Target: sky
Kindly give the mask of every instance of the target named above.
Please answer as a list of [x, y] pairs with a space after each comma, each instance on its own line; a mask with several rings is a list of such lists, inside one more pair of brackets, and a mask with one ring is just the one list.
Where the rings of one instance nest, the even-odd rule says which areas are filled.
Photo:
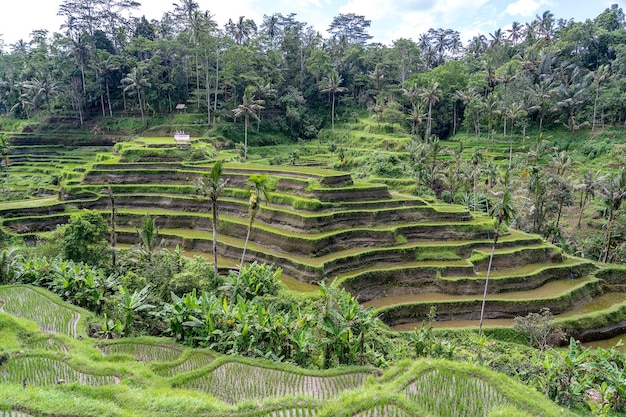
[[[463, 42], [480, 33], [487, 36], [499, 28], [506, 30], [513, 21], [524, 23], [532, 21], [536, 15], [550, 9], [556, 18], [573, 19], [577, 21], [593, 19], [612, 4], [617, 4], [626, 11], [626, 0], [239, 0], [235, 3], [221, 0], [196, 0], [202, 11], [208, 10], [221, 27], [230, 19], [236, 20], [240, 16], [253, 19], [260, 27], [264, 15], [296, 13], [296, 20], [307, 23], [327, 37], [326, 30], [334, 17], [340, 14], [354, 13], [372, 21], [368, 33], [373, 36], [372, 41], [388, 45], [400, 38], [418, 40], [419, 35], [431, 28], [453, 29], [459, 31]], [[0, 0], [2, 4], [0, 15], [0, 38], [7, 47], [20, 39], [29, 40], [31, 31], [44, 28], [52, 32], [59, 31], [63, 20], [57, 13], [62, 0]], [[144, 15], [149, 19], [160, 19], [164, 12], [173, 10], [178, 0], [138, 0], [143, 6], [132, 14], [136, 16]]]

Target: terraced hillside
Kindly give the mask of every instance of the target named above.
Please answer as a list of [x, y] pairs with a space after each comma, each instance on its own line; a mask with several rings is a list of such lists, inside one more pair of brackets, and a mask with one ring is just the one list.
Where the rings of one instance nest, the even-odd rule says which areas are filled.
[[[13, 308], [14, 313], [0, 312], [0, 329], [3, 353], [0, 365], [0, 417], [53, 416], [221, 416], [227, 417], [378, 416], [444, 416], [452, 417], [505, 415], [503, 411], [515, 409], [518, 416], [570, 416], [569, 412], [559, 408], [538, 393], [505, 376], [480, 367], [444, 361], [402, 361], [383, 373], [369, 367], [342, 367], [326, 371], [313, 371], [289, 365], [234, 356], [223, 356], [208, 350], [183, 348], [167, 340], [147, 337], [102, 341], [90, 339], [81, 331], [74, 337], [52, 330], [42, 332], [34, 322], [16, 317], [23, 314]], [[59, 309], [72, 310], [72, 306], [59, 302], [45, 290], [37, 290], [40, 295], [39, 306], [52, 315], [66, 316]], [[34, 290], [28, 286], [0, 287], [5, 305], [14, 305]]]
[[[246, 180], [253, 174], [267, 174], [276, 184], [269, 204], [262, 204], [254, 222], [245, 260], [272, 263], [283, 269], [285, 282], [294, 290], [314, 290], [318, 282], [336, 279], [365, 305], [375, 307], [387, 323], [402, 329], [411, 328], [426, 318], [432, 305], [437, 308], [438, 318], [444, 325], [473, 324], [478, 317], [495, 223], [493, 219], [460, 206], [441, 204], [429, 199], [392, 193], [386, 185], [356, 181], [348, 174], [319, 168], [226, 163], [224, 177], [227, 183], [224, 195], [219, 201], [218, 250], [223, 267], [236, 268], [243, 250], [248, 224], [248, 193], [245, 189]], [[134, 152], [135, 159], [103, 154], [66, 172], [57, 196], [20, 204], [6, 204], [0, 208], [3, 231], [30, 238], [66, 222], [73, 208], [87, 208], [110, 212], [110, 203], [104, 189], [110, 186], [116, 200], [118, 243], [136, 243], [136, 230], [146, 213], [156, 216], [160, 234], [171, 247], [177, 245], [189, 253], [210, 253], [212, 246], [212, 221], [208, 202], [195, 196], [194, 180], [211, 169], [213, 162], [205, 160], [188, 161], [153, 156], [152, 148], [139, 146]], [[506, 319], [509, 326], [513, 317], [549, 307], [554, 314], [563, 315], [586, 308], [588, 313], [599, 309], [593, 299], [617, 291], [617, 286], [595, 276], [598, 267], [589, 261], [569, 257], [537, 236], [511, 230], [498, 240], [490, 282], [486, 318], [493, 320]], [[603, 303], [602, 311], [622, 305], [626, 296], [614, 293], [609, 306]], [[75, 156], [56, 154], [57, 164], [72, 164]], [[159, 141], [158, 148], [167, 150], [167, 145]], [[171, 144], [171, 152], [180, 151]], [[30, 164], [33, 172], [38, 164]], [[33, 147], [31, 156], [39, 150]]]

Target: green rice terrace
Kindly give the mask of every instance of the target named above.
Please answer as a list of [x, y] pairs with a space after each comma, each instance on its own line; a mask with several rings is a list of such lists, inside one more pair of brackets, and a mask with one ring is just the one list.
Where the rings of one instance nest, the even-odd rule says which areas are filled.
[[[141, 320], [145, 293], [125, 290], [141, 277], [128, 274], [112, 283], [77, 264], [33, 259], [24, 263], [19, 272], [36, 285], [0, 285], [0, 385], [0, 416], [344, 416], [517, 416], [586, 415], [583, 407], [563, 408], [518, 381], [479, 365], [489, 362], [502, 373], [512, 369], [491, 340], [525, 341], [513, 320], [548, 308], [566, 335], [587, 343], [623, 334], [626, 305], [623, 269], [568, 255], [539, 236], [503, 227], [491, 254], [497, 220], [461, 205], [444, 204], [431, 197], [417, 197], [387, 183], [358, 180], [348, 173], [317, 167], [225, 162], [215, 243], [210, 199], [199, 191], [198, 183], [211, 174], [218, 158], [193, 149], [207, 146], [199, 141], [182, 151], [168, 138], [140, 138], [111, 147], [15, 145], [11, 159], [11, 186], [35, 197], [0, 203], [1, 230], [7, 241], [44, 242], [82, 213], [93, 213], [108, 221], [114, 232], [109, 239], [121, 259], [127, 256], [131, 263], [152, 262], [162, 253], [179, 255], [178, 265], [213, 261], [214, 242], [220, 275], [232, 277], [229, 292], [241, 284], [236, 278], [245, 248], [244, 277], [257, 265], [270, 265], [284, 304], [312, 302], [324, 311], [332, 303], [350, 303], [349, 291], [365, 313], [381, 319], [388, 336], [405, 348], [398, 358], [424, 356], [432, 359], [392, 361], [373, 352], [362, 329], [349, 354], [359, 366], [323, 355], [317, 358], [298, 323], [320, 313], [294, 317], [293, 347], [284, 352], [233, 355], [242, 350], [221, 337], [233, 324], [249, 348], [286, 337], [268, 333], [244, 338], [252, 324], [277, 319], [261, 304], [253, 304], [244, 291], [228, 301], [199, 291], [188, 295], [166, 286], [174, 316], [162, 315], [172, 339], [149, 337], [116, 337], [142, 333]], [[107, 307], [92, 292], [98, 285], [112, 289], [124, 281], [119, 300], [125, 312], [117, 321], [106, 317]], [[268, 179], [267, 194], [250, 221], [250, 179], [255, 175]], [[491, 257], [485, 315], [485, 340], [474, 339]], [[543, 393], [558, 403], [567, 404], [572, 393], [563, 388]], [[474, 364], [452, 363], [456, 343], [471, 347], [458, 350]], [[4, 280], [11, 276], [12, 252], [3, 252]], [[62, 301], [75, 291], [82, 295], [84, 309]], [[563, 357], [590, 353], [574, 341]], [[60, 280], [46, 276], [53, 273], [74, 275]], [[540, 372], [532, 386], [542, 387]], [[226, 151], [219, 158], [237, 160]], [[616, 410], [622, 402], [608, 402]]]
[[[268, 201], [260, 204], [251, 229], [244, 262], [268, 263], [281, 269], [283, 283], [292, 291], [306, 293], [316, 292], [320, 282], [337, 282], [365, 306], [372, 306], [388, 325], [404, 329], [419, 326], [434, 305], [438, 312], [438, 326], [455, 325], [454, 321], [472, 322], [478, 320], [495, 225], [495, 219], [458, 205], [444, 205], [430, 198], [421, 198], [392, 191], [388, 185], [354, 180], [351, 175], [327, 169], [284, 165], [279, 166], [226, 162], [224, 166], [224, 190], [219, 202], [217, 252], [223, 272], [237, 268], [244, 248], [249, 221], [247, 179], [254, 174], [266, 175], [273, 184]], [[197, 193], [194, 184], [211, 170], [213, 161], [198, 159], [190, 161], [175, 157], [180, 148], [164, 137], [119, 144], [115, 153], [85, 148], [66, 150], [57, 147], [19, 146], [12, 160], [12, 178], [18, 184], [42, 171], [59, 183], [49, 188], [42, 184], [40, 198], [0, 205], [4, 234], [34, 241], [68, 222], [72, 213], [82, 209], [96, 210], [109, 219], [111, 208], [110, 189], [115, 199], [116, 217], [116, 241], [121, 248], [139, 244], [137, 229], [148, 215], [154, 218], [159, 237], [167, 248], [178, 248], [186, 255], [203, 254], [210, 258], [213, 242], [211, 205]], [[538, 236], [511, 229], [499, 238], [494, 252], [486, 313], [486, 320], [512, 319], [548, 307], [556, 316], [571, 317], [570, 311], [583, 308], [587, 314], [603, 315], [626, 300], [616, 283], [598, 276], [601, 267], [590, 261], [565, 255], [563, 251]], [[595, 339], [613, 336], [621, 323], [604, 322], [601, 328], [587, 329], [570, 320], [569, 334]], [[613, 305], [595, 304], [594, 299], [611, 293]], [[131, 148], [133, 159], [124, 152]], [[155, 157], [153, 149], [163, 151]]]

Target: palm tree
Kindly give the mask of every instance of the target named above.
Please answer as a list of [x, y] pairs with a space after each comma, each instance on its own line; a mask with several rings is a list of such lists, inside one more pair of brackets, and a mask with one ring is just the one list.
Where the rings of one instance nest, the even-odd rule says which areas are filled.
[[485, 283], [481, 309], [478, 338], [482, 338], [482, 330], [485, 306], [489, 280], [495, 249], [500, 233], [500, 228], [504, 222], [504, 224], [508, 224], [517, 214], [515, 207], [513, 206], [511, 194], [507, 189], [502, 194], [501, 200], [494, 205], [490, 211], [491, 216], [496, 218], [497, 222], [497, 225], [495, 230], [493, 243], [489, 261]]
[[147, 88], [152, 87], [145, 77], [146, 75], [144, 69], [138, 66], [132, 69], [130, 73], [126, 75], [126, 77], [121, 80], [121, 83], [126, 85], [123, 90], [124, 94], [128, 91], [133, 91], [137, 93], [138, 100], [143, 122], [145, 123], [144, 105], [144, 101], [142, 95], [142, 91]]
[[492, 133], [493, 127], [494, 122], [497, 115], [501, 114], [501, 110], [499, 108], [499, 102], [498, 98], [495, 93], [490, 95], [481, 102], [481, 106], [484, 111], [488, 114], [488, 140], [492, 140], [492, 146], [496, 145], [495, 144], [495, 138]]
[[42, 96], [46, 103], [48, 111], [51, 113], [50, 98], [58, 94], [61, 90], [61, 83], [51, 80], [47, 78], [41, 79], [34, 78], [23, 84], [24, 88], [33, 91], [33, 101], [37, 103]]
[[159, 241], [158, 239], [159, 233], [156, 224], [156, 217], [153, 217], [146, 213], [141, 229], [136, 228], [138, 239], [138, 245], [137, 252], [142, 260], [148, 263], [152, 262], [152, 257], [162, 249], [163, 240]]
[[527, 91], [534, 100], [536, 104], [529, 109], [532, 110], [540, 110], [539, 132], [541, 135], [542, 131], [543, 121], [545, 117], [546, 111], [548, 107], [548, 101], [553, 95], [555, 90], [555, 86], [552, 80], [548, 78], [545, 78], [538, 83], [529, 88]]
[[515, 122], [518, 118], [526, 117], [527, 113], [523, 107], [523, 105], [519, 103], [513, 103], [506, 109], [506, 114], [511, 120], [511, 132], [509, 141], [510, 143], [509, 168], [508, 166], [509, 171], [511, 170], [512, 162], [512, 144]]
[[595, 192], [599, 196], [604, 199], [607, 206], [607, 224], [603, 248], [598, 261], [607, 262], [610, 248], [612, 233], [613, 222], [617, 212], [620, 208], [623, 201], [626, 197], [626, 172], [623, 166], [617, 174], [608, 174], [602, 177], [598, 180]]
[[256, 112], [263, 109], [263, 101], [254, 99], [254, 88], [250, 85], [245, 88], [243, 98], [243, 102], [236, 108], [234, 113], [236, 117], [244, 116], [244, 162], [246, 162], [247, 158], [248, 128], [250, 117], [256, 120], [260, 120], [260, 119]]
[[254, 220], [259, 208], [259, 203], [263, 201], [267, 202], [268, 200], [269, 177], [264, 174], [253, 174], [248, 179], [247, 184], [252, 190], [249, 200], [249, 207], [248, 211], [249, 217], [249, 221], [247, 233], [242, 255], [239, 272], [239, 278], [241, 275], [247, 247], [253, 223]]
[[483, 161], [484, 157], [483, 153], [477, 148], [475, 148], [471, 160], [473, 168], [472, 181], [473, 179], [473, 209], [475, 212], [477, 205], [476, 196], [477, 182], [477, 178], [479, 175], [480, 169], [480, 165]]
[[580, 229], [581, 225], [582, 216], [589, 197], [593, 192], [597, 185], [597, 175], [598, 174], [594, 175], [588, 171], [585, 171], [582, 178], [580, 183], [574, 186], [575, 190], [580, 190], [581, 194], [579, 202], [579, 213], [577, 223], [577, 228]]
[[[119, 67], [114, 61], [114, 55], [103, 53], [99, 55], [100, 62], [98, 62], [96, 70], [101, 80], [103, 80], [107, 99], [109, 114], [110, 117], [113, 117], [112, 112], [112, 107], [110, 98], [109, 79], [108, 75], [112, 72], [117, 70]], [[104, 102], [104, 98], [101, 93], [101, 100], [102, 106], [103, 116], [105, 115]]]
[[7, 139], [4, 137], [0, 137], [0, 167], [4, 167], [6, 177], [6, 181], [2, 177], [2, 172], [0, 172], [0, 180], [2, 183], [2, 188], [3, 198], [7, 199], [10, 193], [9, 172], [9, 156], [10, 146]]
[[[454, 97], [458, 100], [462, 101], [463, 105], [467, 109], [470, 103], [474, 98], [479, 95], [473, 87], [470, 87], [465, 90], [455, 90]], [[469, 134], [469, 123], [466, 123], [466, 136], [470, 135]]]
[[218, 206], [218, 200], [224, 190], [227, 181], [223, 177], [223, 162], [219, 160], [214, 163], [214, 164], [209, 174], [204, 174], [201, 178], [196, 181], [196, 187], [198, 194], [207, 198], [211, 202], [212, 220], [213, 242], [214, 270], [214, 277], [218, 276], [217, 243]]
[[424, 88], [420, 89], [419, 96], [422, 98], [423, 102], [428, 104], [428, 119], [426, 137], [427, 144], [431, 136], [432, 128], [432, 105], [438, 103], [440, 99], [440, 91], [438, 82], [434, 82], [430, 88]]
[[422, 103], [417, 103], [417, 105], [412, 107], [410, 116], [408, 117], [411, 121], [411, 134], [415, 136], [417, 135], [417, 127], [422, 124], [426, 115], [422, 109]]
[[597, 70], [590, 74], [593, 79], [593, 84], [595, 87], [595, 94], [593, 110], [592, 131], [595, 131], [597, 111], [597, 104], [599, 96], [599, 93], [602, 88], [602, 84], [610, 80], [611, 76], [611, 72], [610, 63], [605, 65], [600, 65]]
[[514, 21], [512, 24], [511, 28], [507, 31], [509, 35], [508, 38], [514, 44], [512, 45], [516, 45], [519, 40], [523, 37], [524, 33], [524, 26], [518, 22]]
[[343, 77], [334, 69], [332, 69], [327, 76], [323, 78], [319, 85], [319, 91], [323, 93], [328, 93], [332, 96], [331, 117], [332, 131], [334, 136], [335, 106], [335, 98], [338, 93], [342, 93], [347, 91], [347, 88], [341, 86], [343, 81]]

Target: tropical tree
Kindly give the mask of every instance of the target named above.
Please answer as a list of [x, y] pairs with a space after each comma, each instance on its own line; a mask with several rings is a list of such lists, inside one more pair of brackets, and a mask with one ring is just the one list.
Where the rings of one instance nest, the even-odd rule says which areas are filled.
[[146, 303], [149, 294], [149, 286], [146, 286], [139, 291], [134, 291], [131, 295], [130, 290], [123, 286], [119, 286], [119, 294], [120, 302], [118, 305], [122, 317], [123, 325], [123, 336], [129, 336], [132, 332], [133, 324], [137, 317], [138, 313], [149, 309], [153, 309], [156, 306]]
[[256, 112], [263, 109], [263, 101], [254, 99], [254, 88], [251, 86], [247, 86], [244, 92], [243, 98], [243, 102], [236, 108], [234, 113], [236, 117], [244, 116], [244, 163], [247, 159], [248, 130], [249, 122], [251, 117], [259, 122], [260, 119]]
[[626, 170], [622, 167], [617, 174], [611, 173], [599, 178], [595, 193], [605, 201], [607, 217], [606, 230], [604, 239], [603, 248], [598, 261], [607, 262], [609, 255], [613, 230], [613, 223], [622, 203], [626, 197]]
[[535, 104], [529, 108], [532, 111], [539, 111], [539, 133], [541, 134], [546, 113], [549, 107], [549, 101], [555, 93], [555, 83], [548, 77], [544, 77], [542, 80], [530, 87], [527, 91], [529, 93]]
[[102, 108], [103, 116], [105, 115], [104, 94], [106, 94], [107, 101], [109, 114], [110, 117], [113, 117], [112, 110], [111, 100], [110, 96], [109, 79], [109, 75], [114, 71], [118, 70], [119, 66], [114, 60], [114, 56], [106, 53], [100, 53], [99, 56], [99, 61], [96, 67], [97, 73], [101, 81], [104, 81], [104, 90], [101, 94], [101, 104]]
[[138, 236], [138, 242], [137, 252], [142, 261], [149, 263], [153, 261], [153, 256], [161, 250], [164, 241], [159, 241], [158, 236], [159, 236], [158, 229], [156, 225], [156, 218], [146, 213], [141, 228], [136, 228], [137, 238]]
[[514, 131], [515, 121], [526, 116], [527, 114], [526, 110], [524, 109], [522, 104], [518, 103], [513, 103], [506, 109], [506, 114], [511, 120], [511, 129], [509, 141], [510, 148], [509, 157], [509, 165], [508, 169], [511, 170], [512, 164], [512, 144]]
[[574, 189], [580, 191], [579, 207], [579, 211], [577, 223], [577, 227], [579, 230], [581, 226], [582, 216], [590, 195], [593, 195], [593, 192], [597, 185], [597, 172], [595, 176], [590, 171], [585, 171], [580, 182], [574, 186]]
[[126, 86], [122, 89], [125, 94], [127, 91], [136, 92], [138, 100], [142, 118], [142, 120], [145, 124], [144, 99], [142, 94], [145, 89], [151, 87], [151, 83], [147, 81], [145, 69], [140, 66], [136, 66], [121, 81], [121, 83]]
[[432, 109], [433, 105], [439, 102], [441, 93], [438, 82], [434, 82], [431, 86], [420, 89], [419, 95], [422, 99], [424, 103], [428, 104], [428, 119], [426, 135], [426, 142], [429, 142], [432, 131]]
[[500, 228], [503, 224], [507, 224], [518, 214], [513, 204], [511, 194], [509, 190], [504, 190], [500, 201], [495, 204], [490, 211], [490, 215], [497, 220], [491, 252], [486, 276], [479, 323], [479, 331], [478, 338], [482, 339], [482, 331], [487, 292], [488, 292], [488, 285], [496, 246], [500, 233]]
[[610, 64], [600, 65], [597, 70], [589, 74], [593, 80], [593, 86], [595, 89], [595, 95], [593, 109], [592, 127], [592, 131], [596, 130], [595, 129], [597, 118], [597, 106], [600, 92], [604, 84], [610, 80], [612, 75], [611, 70]]
[[196, 181], [196, 187], [198, 194], [208, 199], [211, 203], [212, 219], [213, 245], [214, 269], [214, 276], [218, 278], [217, 241], [218, 211], [218, 200], [224, 190], [227, 181], [223, 177], [223, 162], [219, 160], [214, 163], [214, 164], [209, 174], [203, 174], [203, 176]]
[[47, 107], [48, 111], [51, 112], [50, 99], [54, 96], [60, 93], [61, 89], [61, 83], [47, 78], [40, 79], [34, 78], [23, 84], [24, 88], [32, 91], [32, 98], [33, 102], [37, 102], [41, 99], [45, 100]]
[[[466, 109], [468, 109], [469, 105], [472, 100], [479, 95], [473, 87], [469, 87], [465, 90], [456, 90], [454, 94], [455, 99], [460, 100], [463, 104]], [[466, 121], [466, 136], [470, 135], [469, 134], [469, 128], [470, 124]], [[466, 114], [467, 117], [470, 114]]]
[[251, 189], [251, 194], [249, 200], [249, 210], [248, 208], [249, 221], [246, 238], [243, 249], [239, 272], [239, 277], [241, 277], [241, 270], [242, 272], [247, 247], [253, 223], [259, 208], [259, 204], [263, 201], [267, 202], [268, 200], [269, 177], [264, 174], [253, 174], [248, 179], [247, 184]]
[[5, 172], [5, 176], [0, 170], [0, 182], [2, 183], [2, 187], [3, 199], [8, 199], [10, 193], [9, 172], [9, 157], [10, 145], [8, 141], [4, 136], [0, 136], [0, 166]]
[[481, 166], [480, 166], [484, 159], [484, 156], [480, 149], [475, 148], [472, 156], [471, 161], [473, 168], [472, 172], [473, 188], [473, 210], [476, 210], [477, 204], [476, 196], [477, 186], [477, 180], [480, 172]]
[[347, 91], [346, 87], [340, 86], [343, 82], [343, 77], [339, 74], [337, 70], [333, 69], [329, 71], [326, 77], [323, 78], [319, 85], [319, 91], [323, 93], [329, 93], [331, 96], [332, 105], [331, 106], [331, 122], [333, 135], [334, 135], [335, 117], [335, 103], [336, 95]]

